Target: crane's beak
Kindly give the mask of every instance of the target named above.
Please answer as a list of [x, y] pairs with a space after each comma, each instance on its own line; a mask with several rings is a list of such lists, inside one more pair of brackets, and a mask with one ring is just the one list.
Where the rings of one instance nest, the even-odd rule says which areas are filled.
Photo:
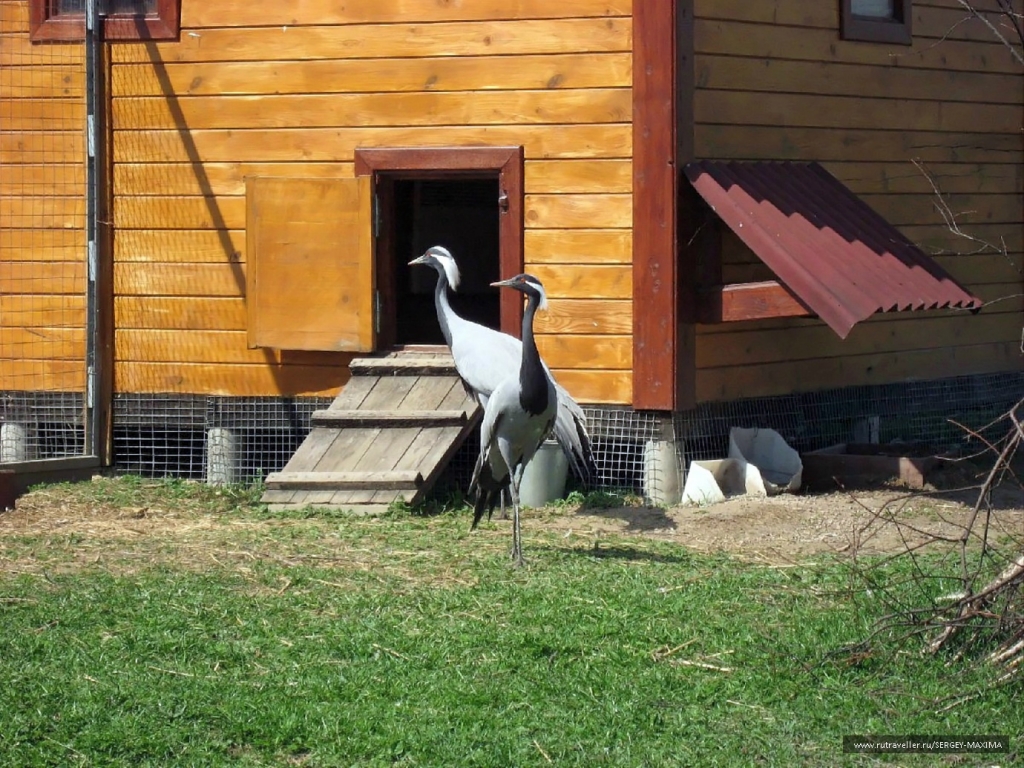
[[518, 281], [518, 276], [501, 281], [497, 281], [490, 284], [493, 287], [515, 287]]
[[422, 264], [426, 263], [426, 254], [424, 254], [408, 262], [408, 265], [413, 265]]

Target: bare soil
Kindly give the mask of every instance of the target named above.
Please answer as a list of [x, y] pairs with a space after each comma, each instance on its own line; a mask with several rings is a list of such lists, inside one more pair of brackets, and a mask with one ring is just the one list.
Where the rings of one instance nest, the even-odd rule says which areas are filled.
[[[547, 525], [597, 537], [610, 531], [670, 541], [704, 552], [727, 552], [772, 562], [781, 562], [822, 554], [895, 554], [935, 537], [959, 538], [972, 513], [973, 503], [966, 494], [912, 493], [896, 488], [817, 494], [783, 495], [762, 499], [741, 497], [707, 507], [584, 509], [573, 514], [551, 516]], [[990, 537], [995, 541], [1013, 539], [1024, 542], [1024, 492], [1004, 495], [991, 517]]]
[[[1014, 554], [1024, 547], [1024, 457], [1017, 455], [1011, 470], [992, 490], [987, 502], [975, 516], [980, 487], [991, 468], [982, 462], [960, 461], [946, 464], [930, 473], [924, 489], [912, 490], [895, 483], [841, 491], [786, 494], [765, 498], [737, 497], [706, 507], [583, 509], [570, 516], [554, 516], [549, 525], [598, 536], [611, 531], [671, 541], [704, 552], [726, 552], [763, 561], [782, 562], [825, 554], [853, 555], [881, 555], [901, 553], [932, 540], [958, 540], [974, 518], [974, 534], [985, 533], [992, 544], [1005, 544]], [[984, 510], [991, 507], [992, 513], [987, 517]]]

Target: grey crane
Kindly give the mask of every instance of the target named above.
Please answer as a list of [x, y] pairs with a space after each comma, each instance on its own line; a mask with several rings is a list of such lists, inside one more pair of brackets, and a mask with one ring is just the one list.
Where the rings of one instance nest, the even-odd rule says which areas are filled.
[[551, 431], [556, 421], [558, 404], [555, 384], [539, 355], [533, 335], [533, 322], [537, 308], [547, 308], [545, 289], [536, 277], [525, 273], [491, 285], [511, 288], [527, 295], [527, 305], [523, 317], [520, 365], [500, 382], [487, 399], [480, 430], [481, 450], [469, 488], [470, 495], [476, 494], [472, 528], [476, 527], [485, 509], [493, 506], [493, 495], [506, 485], [510, 488], [513, 508], [513, 541], [511, 554], [516, 566], [523, 565], [521, 538], [519, 493], [522, 471]]
[[[438, 278], [435, 288], [435, 308], [444, 338], [452, 353], [457, 371], [485, 409], [489, 398], [503, 380], [519, 372], [522, 356], [522, 342], [514, 337], [460, 317], [449, 305], [448, 290], [456, 290], [459, 283], [459, 271], [453, 255], [445, 248], [438, 245], [427, 249], [423, 254], [408, 263], [431, 266], [437, 272]], [[553, 435], [566, 455], [575, 473], [585, 480], [593, 476], [594, 460], [584, 412], [567, 391], [556, 383], [545, 365], [545, 373], [554, 381], [557, 405]], [[502, 496], [498, 493], [490, 499], [487, 511], [489, 516], [494, 503]]]

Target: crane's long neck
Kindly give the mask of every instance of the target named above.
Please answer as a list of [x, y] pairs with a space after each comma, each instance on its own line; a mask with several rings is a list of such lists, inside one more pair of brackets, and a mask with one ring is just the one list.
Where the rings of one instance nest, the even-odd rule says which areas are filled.
[[522, 326], [522, 359], [520, 369], [520, 405], [530, 414], [540, 414], [547, 410], [549, 397], [548, 377], [540, 358], [534, 338], [533, 325], [534, 318], [539, 302], [539, 296], [529, 295]]
[[438, 279], [435, 288], [435, 306], [440, 327], [446, 343], [450, 349], [452, 345], [452, 338], [450, 326], [451, 320], [455, 315], [450, 305], [448, 297], [448, 289], [449, 285], [447, 277], [443, 269], [438, 269]]

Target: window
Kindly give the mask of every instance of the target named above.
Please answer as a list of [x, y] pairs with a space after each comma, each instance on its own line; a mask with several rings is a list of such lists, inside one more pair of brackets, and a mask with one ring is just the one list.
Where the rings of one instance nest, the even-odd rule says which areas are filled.
[[[144, 40], [177, 39], [180, 25], [179, 16], [181, 0], [98, 0], [100, 11], [104, 18], [103, 36], [108, 40]], [[33, 41], [68, 41], [84, 39], [86, 0], [30, 0], [30, 36]]]
[[846, 40], [891, 43], [908, 45], [912, 44], [911, 23], [912, 13], [911, 0], [841, 0], [841, 37]]

